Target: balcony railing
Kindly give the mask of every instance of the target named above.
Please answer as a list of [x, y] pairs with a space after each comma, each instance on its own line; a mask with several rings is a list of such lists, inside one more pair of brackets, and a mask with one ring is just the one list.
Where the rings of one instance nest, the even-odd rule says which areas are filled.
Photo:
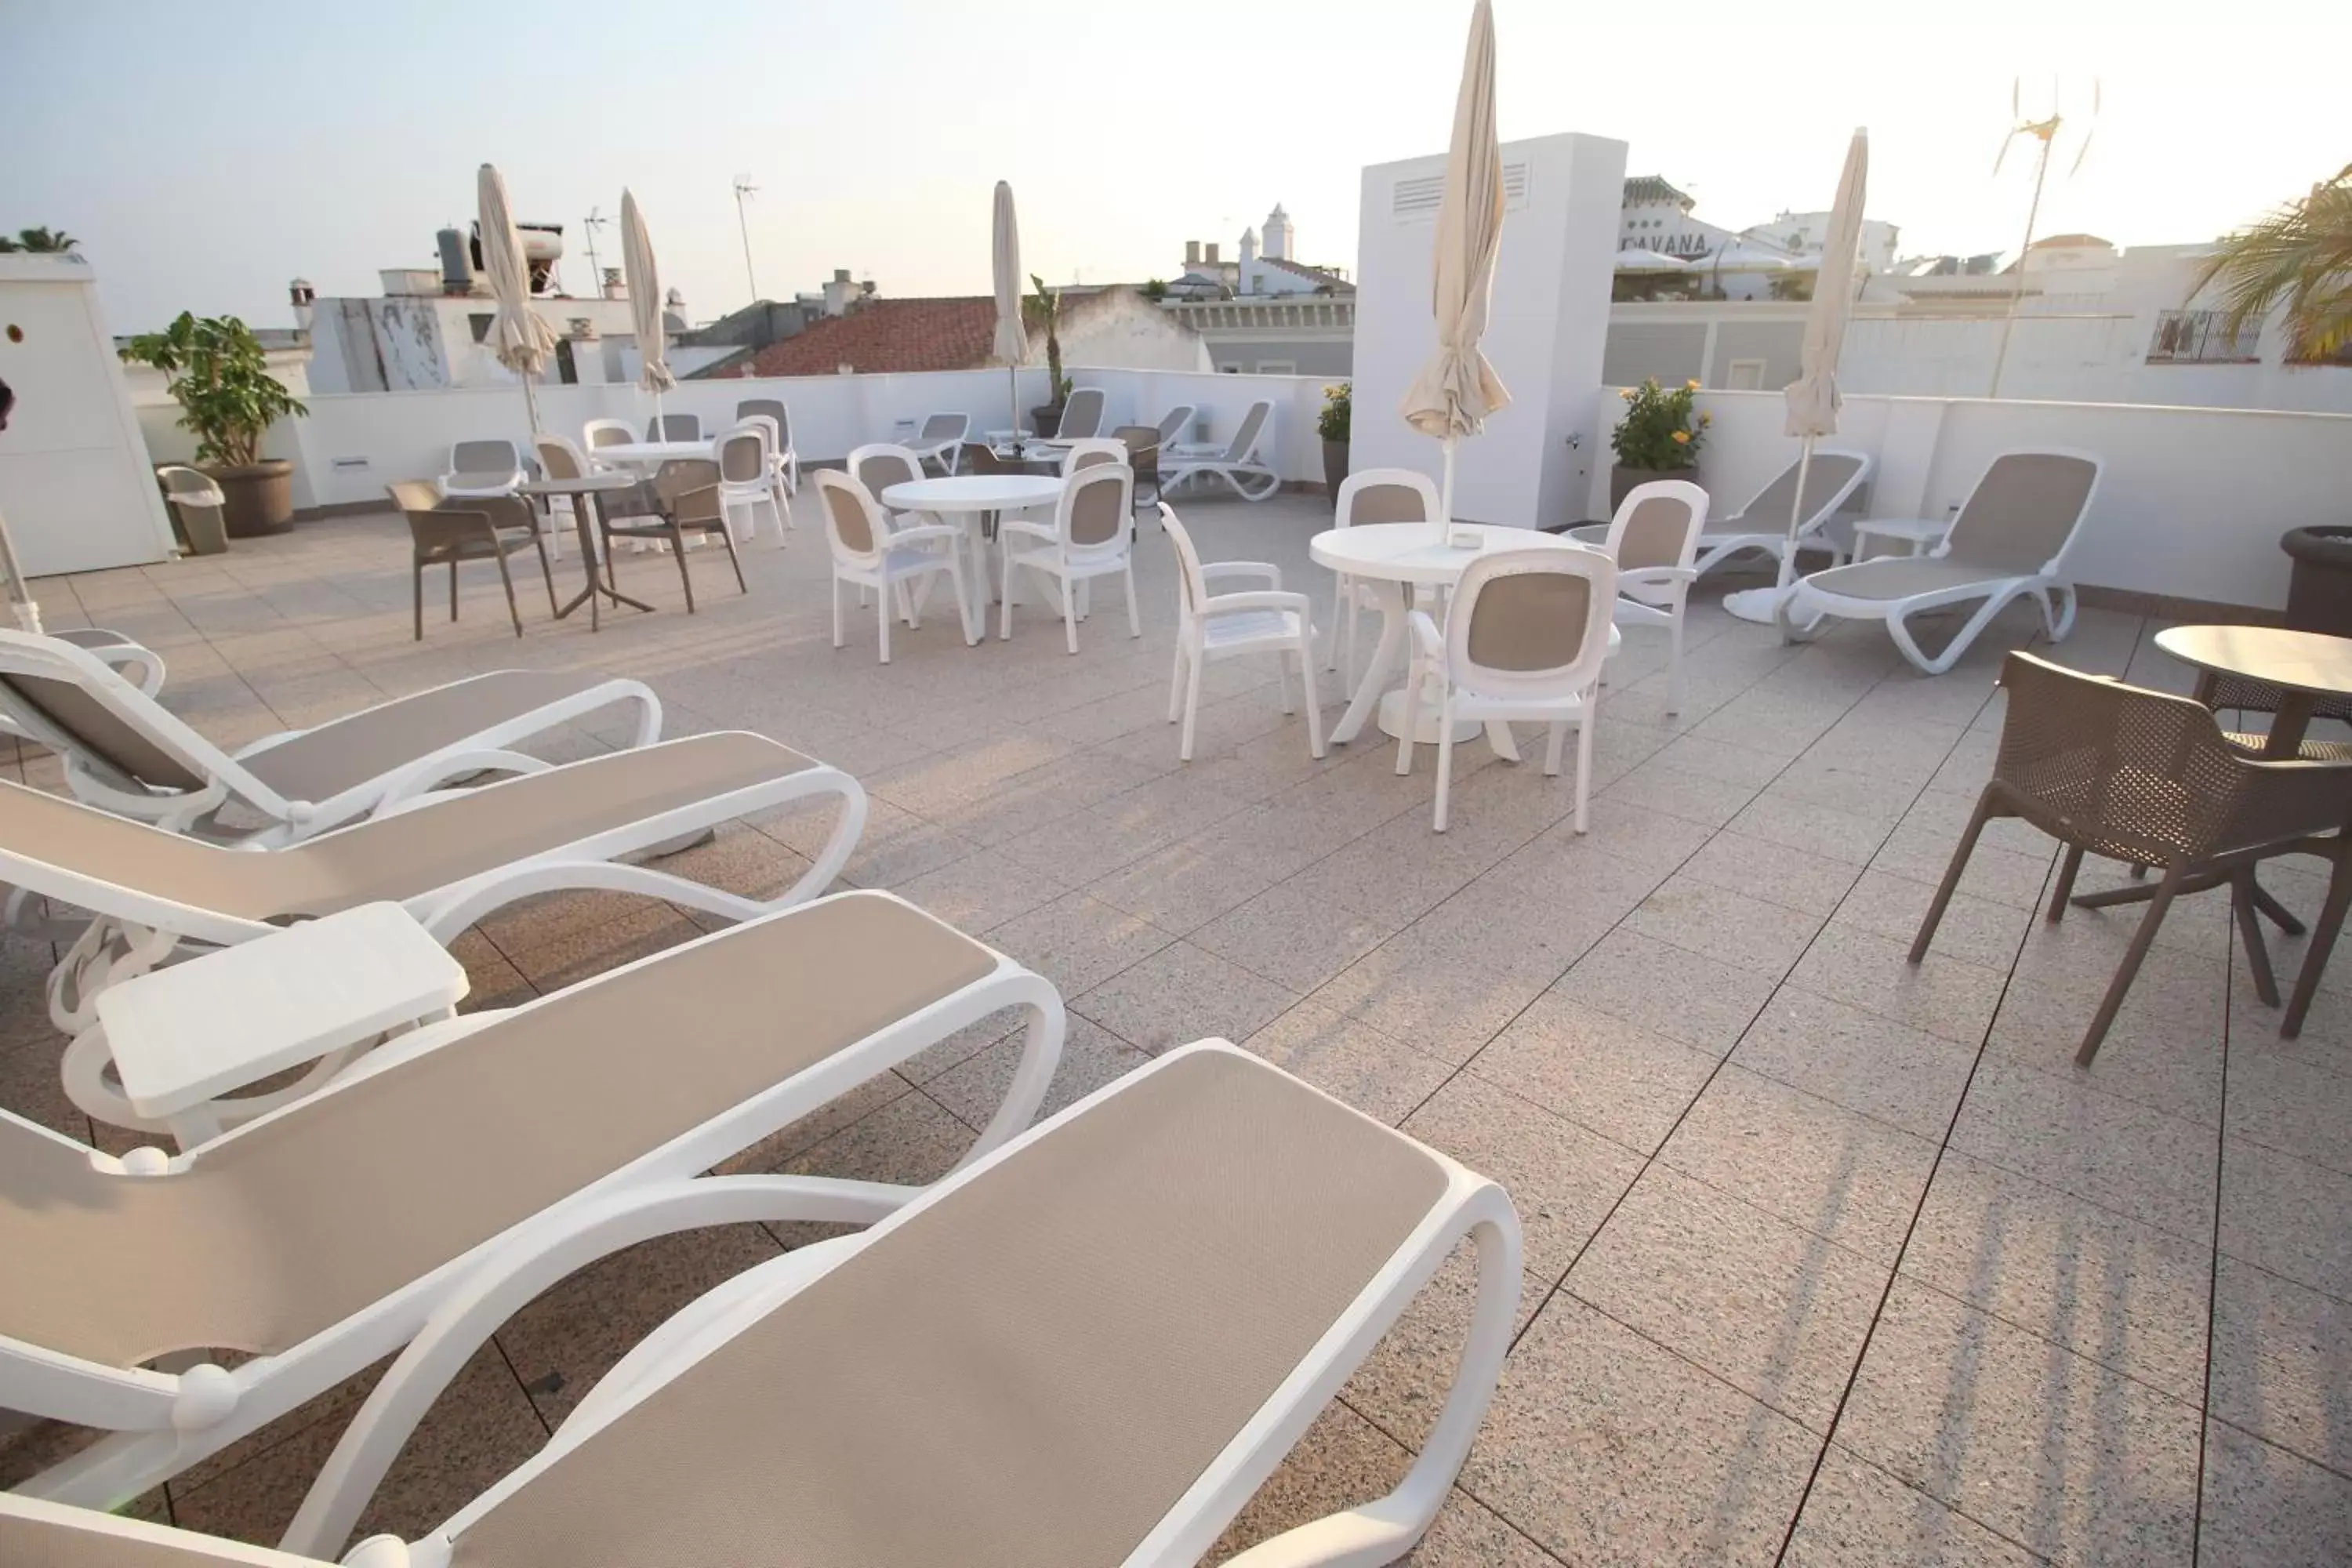
[[2174, 310], [2160, 314], [2147, 359], [2148, 363], [2259, 363], [2260, 320], [2252, 320], [2241, 323], [2234, 332], [2228, 329], [2226, 311], [2215, 310]]

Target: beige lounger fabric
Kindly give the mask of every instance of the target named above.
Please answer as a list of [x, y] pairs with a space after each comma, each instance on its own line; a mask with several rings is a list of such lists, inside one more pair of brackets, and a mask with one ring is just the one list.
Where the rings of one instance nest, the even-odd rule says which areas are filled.
[[265, 851], [235, 850], [149, 827], [67, 799], [0, 781], [0, 841], [13, 852], [183, 905], [255, 921], [320, 916], [373, 900], [404, 900], [504, 864], [643, 820], [649, 816], [814, 767], [814, 760], [747, 731], [695, 736], [606, 755], [484, 786], [407, 813], [357, 824], [288, 847]]
[[196, 1549], [201, 1537], [136, 1539], [100, 1534], [93, 1530], [0, 1512], [0, 1563], [8, 1568], [219, 1568], [224, 1557]]
[[466, 1568], [548, 1568], [590, 1562], [614, 1568], [754, 1563], [811, 1568], [1097, 1568], [1121, 1561], [1244, 1425], [1435, 1205], [1448, 1179], [1424, 1150], [1246, 1057], [1202, 1052], [1141, 1079], [1045, 1136], [820, 1279], [531, 1480], [455, 1542], [454, 1563]]
[[883, 895], [854, 892], [758, 921], [551, 995], [469, 1036], [214, 1143], [182, 1174], [134, 1179], [93, 1172], [84, 1152], [0, 1121], [0, 1335], [123, 1367], [184, 1347], [278, 1352], [409, 1284], [485, 1240], [891, 1023], [991, 973], [994, 955], [945, 924]]
[[[205, 779], [163, 751], [146, 734], [113, 713], [71, 679], [18, 673], [0, 677], [10, 704], [23, 706], [36, 719], [55, 729], [61, 742], [77, 742], [92, 761], [113, 771], [125, 782], [164, 790], [197, 790], [205, 787]], [[33, 733], [46, 744], [54, 738], [36, 727]]]
[[1805, 579], [1808, 585], [1825, 593], [1868, 600], [1895, 601], [1944, 589], [1974, 586], [1991, 592], [2004, 580], [2001, 575], [1990, 574], [1983, 567], [1945, 558], [1891, 556], [1876, 558], [1813, 574]]
[[[1700, 541], [1761, 532], [1785, 532], [1796, 496], [1799, 465], [1793, 464], [1783, 470], [1736, 516], [1711, 520]], [[1804, 506], [1798, 515], [1800, 523], [1811, 521], [1850, 479], [1861, 465], [1862, 458], [1844, 453], [1816, 452], [1807, 470]]]
[[239, 761], [253, 775], [289, 800], [323, 801], [493, 727], [527, 716], [541, 707], [586, 693], [611, 679], [597, 673], [509, 670], [490, 673], [403, 699], [320, 726]]

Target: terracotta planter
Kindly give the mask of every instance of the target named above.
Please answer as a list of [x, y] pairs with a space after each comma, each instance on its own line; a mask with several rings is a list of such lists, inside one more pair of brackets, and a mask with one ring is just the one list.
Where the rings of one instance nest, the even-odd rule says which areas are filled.
[[1612, 471], [1610, 492], [1612, 512], [1622, 504], [1627, 495], [1639, 485], [1654, 481], [1675, 479], [1696, 481], [1696, 470], [1695, 467], [1664, 470], [1629, 468], [1622, 465], [1614, 465]]
[[1349, 444], [1345, 441], [1325, 439], [1322, 443], [1324, 470], [1328, 493], [1335, 497], [1349, 474]]
[[1031, 409], [1032, 429], [1038, 439], [1050, 439], [1057, 435], [1064, 412], [1065, 405], [1057, 404]]
[[224, 495], [223, 519], [228, 538], [250, 538], [289, 531], [293, 517], [290, 481], [293, 464], [285, 460], [269, 460], [247, 467], [211, 466], [203, 470], [218, 483]]

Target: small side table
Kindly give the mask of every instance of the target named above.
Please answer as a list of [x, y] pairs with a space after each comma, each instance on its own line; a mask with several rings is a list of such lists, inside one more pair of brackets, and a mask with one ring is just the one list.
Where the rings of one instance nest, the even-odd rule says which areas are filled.
[[355, 908], [121, 983], [98, 995], [95, 1012], [126, 1099], [140, 1116], [165, 1122], [184, 1150], [218, 1135], [223, 1129], [215, 1097], [308, 1061], [373, 1043], [376, 1037], [448, 1014], [470, 988], [465, 970], [400, 904], [379, 902]]
[[1865, 557], [1865, 541], [1874, 538], [1906, 542], [1912, 557], [1923, 555], [1944, 540], [1950, 531], [1952, 520], [1948, 519], [1870, 519], [1858, 521], [1853, 525], [1855, 536], [1853, 560], [1860, 561]]
[[582, 592], [556, 612], [556, 619], [565, 618], [585, 602], [591, 609], [592, 631], [601, 629], [597, 598], [600, 592], [618, 605], [625, 604], [651, 614], [653, 605], [619, 593], [613, 584], [609, 562], [603, 561], [599, 552], [602, 497], [606, 494], [634, 489], [641, 482], [636, 476], [616, 470], [602, 470], [567, 479], [546, 479], [524, 482], [520, 493], [542, 500], [559, 495], [572, 498], [575, 528], [582, 551], [588, 583]]

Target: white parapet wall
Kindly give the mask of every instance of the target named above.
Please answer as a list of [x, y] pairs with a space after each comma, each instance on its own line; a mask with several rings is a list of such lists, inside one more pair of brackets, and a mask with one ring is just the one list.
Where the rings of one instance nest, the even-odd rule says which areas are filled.
[[[1858, 449], [1878, 461], [1866, 513], [1882, 517], [1946, 517], [2000, 452], [2055, 448], [2091, 452], [2105, 465], [2091, 514], [2086, 520], [2067, 563], [2083, 585], [2275, 610], [2285, 604], [2289, 563], [2278, 547], [2279, 535], [2296, 526], [2352, 523], [2352, 416], [1980, 398], [1846, 397], [1840, 419], [1840, 434], [1824, 443]], [[1798, 443], [1783, 434], [1783, 402], [1780, 393], [1706, 392], [1696, 406], [1711, 416], [1698, 477], [1721, 511], [1741, 505], [1784, 465], [1796, 459]], [[1601, 393], [1598, 421], [1604, 432], [1602, 460], [1597, 464], [1589, 504], [1594, 516], [1606, 515], [1608, 468], [1604, 434], [1622, 417], [1623, 403], [1616, 388]]]
[[[1591, 422], [1606, 335], [1626, 149], [1623, 142], [1577, 133], [1503, 143], [1507, 206], [1483, 348], [1512, 399], [1457, 456], [1454, 513], [1465, 519], [1525, 527], [1560, 520], [1582, 500], [1599, 432]], [[1366, 167], [1361, 177], [1351, 468], [1404, 467], [1436, 476], [1442, 464], [1438, 444], [1406, 426], [1398, 410], [1404, 394], [1435, 344], [1431, 302], [1437, 202], [1446, 163], [1443, 154]]]

